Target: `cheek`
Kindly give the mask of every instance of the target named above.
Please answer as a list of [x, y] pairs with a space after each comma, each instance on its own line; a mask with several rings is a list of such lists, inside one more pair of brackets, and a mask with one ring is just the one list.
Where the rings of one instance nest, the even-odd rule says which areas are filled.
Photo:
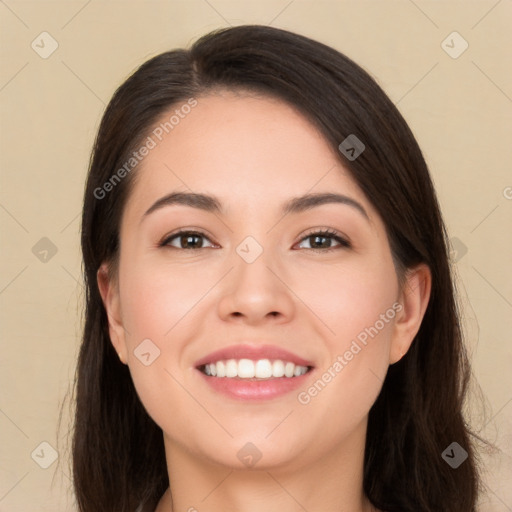
[[294, 291], [316, 316], [319, 320], [324, 339], [329, 340], [329, 346], [339, 352], [349, 345], [352, 340], [359, 336], [364, 340], [366, 330], [376, 325], [378, 332], [383, 331], [381, 338], [385, 338], [390, 331], [389, 326], [396, 315], [393, 305], [398, 297], [398, 282], [392, 262], [367, 259], [359, 260], [354, 259], [345, 265], [326, 265], [321, 268], [299, 273], [295, 278], [293, 286]]
[[[322, 322], [317, 322], [325, 344], [325, 348], [316, 379], [312, 386], [302, 390], [298, 397], [299, 403], [317, 411], [326, 411], [336, 421], [329, 423], [333, 429], [348, 422], [354, 424], [361, 420], [368, 411], [380, 392], [389, 364], [389, 354], [393, 333], [394, 322], [401, 305], [396, 302], [398, 295], [398, 282], [391, 260], [387, 262], [365, 260], [364, 265], [355, 264], [345, 267], [333, 266], [322, 269], [322, 281], [318, 276], [303, 274], [302, 285], [299, 292], [304, 301]], [[333, 409], [330, 405], [335, 404], [339, 406]]]
[[[129, 267], [120, 270], [122, 314], [128, 351], [129, 367], [132, 379], [138, 395], [146, 410], [153, 420], [167, 432], [178, 438], [186, 438], [188, 421], [197, 422], [200, 426], [204, 421], [204, 414], [190, 397], [183, 387], [185, 378], [181, 364], [188, 343], [193, 336], [194, 308], [211, 285], [207, 281], [207, 276], [202, 276], [197, 272], [187, 271], [182, 268], [135, 262], [131, 260]], [[187, 418], [186, 422], [176, 421], [175, 418]]]
[[172, 331], [194, 308], [211, 285], [208, 275], [203, 275], [190, 267], [190, 272], [185, 268], [159, 266], [148, 264], [146, 265], [131, 265], [130, 269], [121, 278], [121, 297], [123, 321], [130, 336], [131, 342], [135, 343], [140, 339], [148, 338], [158, 340], [169, 339], [172, 335]]
[[311, 422], [310, 418], [315, 418], [311, 436], [316, 428], [322, 428], [323, 442], [327, 445], [337, 439], [341, 439], [347, 436], [365, 419], [378, 396], [382, 388], [389, 365], [389, 355], [396, 311], [390, 304], [382, 305], [387, 302], [368, 298], [362, 303], [365, 307], [358, 308], [349, 302], [344, 313], [333, 319], [337, 335], [328, 339], [326, 354], [316, 371], [316, 377], [303, 389], [298, 391], [297, 400], [300, 405], [305, 423]]
[[191, 369], [186, 367], [188, 345], [194, 340], [198, 324], [198, 318], [204, 311], [203, 298], [218, 279], [216, 272], [211, 267], [181, 264], [170, 264], [160, 259], [149, 261], [143, 258], [133, 258], [120, 265], [120, 273], [122, 314], [131, 376], [138, 394], [148, 413], [158, 425], [165, 426], [167, 431], [186, 436], [189, 420], [185, 423], [169, 420], [176, 417], [193, 419], [195, 415], [200, 426], [204, 420], [204, 413], [182, 387]]

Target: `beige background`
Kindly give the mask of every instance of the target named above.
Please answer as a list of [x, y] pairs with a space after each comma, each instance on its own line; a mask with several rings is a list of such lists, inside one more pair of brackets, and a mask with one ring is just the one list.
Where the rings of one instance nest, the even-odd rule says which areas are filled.
[[[69, 461], [66, 450], [67, 416], [57, 434], [58, 413], [73, 374], [80, 333], [82, 287], [80, 274], [79, 219], [84, 181], [91, 146], [102, 112], [115, 89], [141, 62], [160, 52], [189, 43], [213, 28], [246, 23], [262, 23], [296, 31], [336, 47], [371, 72], [403, 113], [417, 137], [432, 172], [451, 237], [456, 237], [453, 259], [459, 278], [475, 375], [487, 403], [486, 415], [476, 406], [473, 426], [503, 449], [487, 463], [488, 496], [482, 499], [481, 511], [512, 511], [512, 491], [505, 483], [512, 478], [512, 351], [510, 341], [512, 310], [511, 254], [512, 186], [510, 133], [512, 121], [511, 29], [512, 1], [323, 1], [301, 0], [233, 1], [223, 0], [161, 1], [4, 1], [0, 2], [1, 43], [0, 106], [2, 115], [0, 145], [1, 179], [0, 202], [1, 269], [0, 286], [1, 321], [0, 392], [0, 512], [75, 511], [70, 490]], [[48, 442], [58, 453], [58, 460], [44, 470], [40, 465], [51, 462], [51, 448], [41, 442]], [[39, 35], [45, 31], [59, 44], [56, 52], [42, 59], [51, 48], [51, 38]], [[469, 47], [454, 59], [467, 41]]]

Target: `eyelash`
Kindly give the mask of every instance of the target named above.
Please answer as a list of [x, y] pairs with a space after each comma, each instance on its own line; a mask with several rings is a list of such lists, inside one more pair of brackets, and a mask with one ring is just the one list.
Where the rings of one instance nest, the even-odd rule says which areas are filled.
[[[322, 230], [315, 230], [307, 234], [301, 239], [299, 243], [314, 236], [327, 238], [331, 238], [337, 241], [340, 245], [333, 247], [323, 248], [307, 248], [305, 249], [318, 252], [329, 252], [337, 249], [348, 248], [352, 247], [350, 242], [344, 238], [336, 231], [328, 229]], [[182, 230], [164, 238], [159, 244], [159, 247], [167, 247], [180, 250], [197, 250], [206, 249], [209, 247], [202, 247], [194, 249], [190, 248], [181, 248], [170, 246], [169, 243], [174, 239], [184, 235], [192, 235], [202, 237], [209, 240], [208, 236], [204, 233], [200, 231], [188, 230]]]

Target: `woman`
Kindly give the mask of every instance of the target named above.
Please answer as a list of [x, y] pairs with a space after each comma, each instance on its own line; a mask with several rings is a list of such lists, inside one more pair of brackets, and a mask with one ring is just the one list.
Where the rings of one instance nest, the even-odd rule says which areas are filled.
[[474, 450], [461, 412], [469, 371], [454, 301], [445, 230], [430, 177], [417, 142], [396, 108], [367, 72], [333, 49], [294, 33], [263, 26], [241, 26], [207, 34], [189, 49], [162, 53], [142, 65], [116, 92], [103, 117], [92, 156], [83, 207], [82, 242], [87, 294], [85, 328], [77, 372], [73, 457], [75, 490], [80, 511], [176, 511], [180, 510], [474, 512], [478, 486]]

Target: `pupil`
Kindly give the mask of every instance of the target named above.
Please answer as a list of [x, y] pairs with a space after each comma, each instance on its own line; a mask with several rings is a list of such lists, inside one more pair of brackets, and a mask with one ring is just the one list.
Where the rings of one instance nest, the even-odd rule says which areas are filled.
[[326, 247], [330, 247], [330, 242], [327, 242], [323, 244], [318, 242], [319, 240], [324, 239], [322, 240], [327, 240], [328, 238], [324, 236], [315, 236], [314, 239], [314, 244], [320, 243], [318, 244], [321, 246]]
[[[196, 239], [196, 240], [200, 238], [198, 235], [187, 235], [182, 237], [182, 246], [186, 248], [193, 247], [197, 247], [197, 244], [191, 243], [188, 242], [192, 239]], [[200, 248], [201, 244], [199, 241], [199, 246]]]

